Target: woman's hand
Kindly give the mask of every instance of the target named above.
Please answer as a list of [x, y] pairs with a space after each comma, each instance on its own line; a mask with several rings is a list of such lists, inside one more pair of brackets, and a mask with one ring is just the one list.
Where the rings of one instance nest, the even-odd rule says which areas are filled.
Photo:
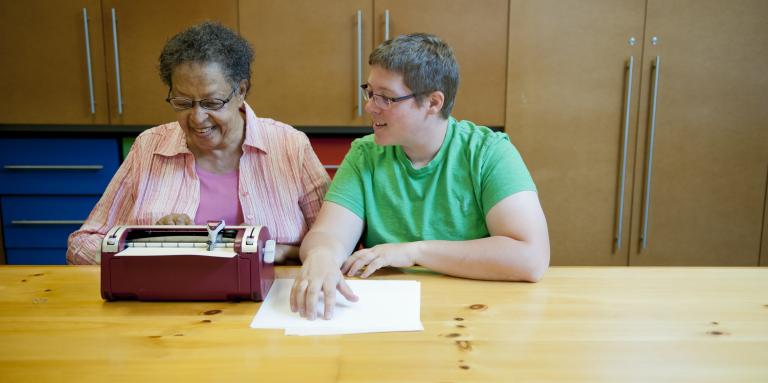
[[194, 225], [192, 220], [187, 214], [181, 214], [173, 213], [165, 216], [159, 219], [155, 224], [158, 225]]
[[332, 257], [314, 256], [306, 259], [299, 275], [296, 279], [291, 290], [290, 305], [293, 312], [299, 312], [301, 316], [313, 321], [317, 315], [316, 305], [321, 291], [323, 295], [324, 309], [323, 318], [327, 320], [332, 319], [336, 298], [336, 289], [348, 300], [354, 302], [359, 299], [347, 284], [336, 262]]
[[351, 276], [355, 276], [359, 274], [360, 278], [366, 278], [379, 269], [386, 266], [401, 267], [415, 266], [418, 249], [418, 242], [382, 244], [370, 248], [359, 250], [352, 254], [344, 263], [341, 268], [341, 273]]

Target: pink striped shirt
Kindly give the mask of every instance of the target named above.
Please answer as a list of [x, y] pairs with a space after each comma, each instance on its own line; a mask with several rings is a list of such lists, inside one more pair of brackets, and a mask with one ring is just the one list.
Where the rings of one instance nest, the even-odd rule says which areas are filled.
[[[152, 225], [167, 214], [183, 213], [194, 219], [200, 202], [200, 183], [195, 168], [195, 158], [187, 147], [184, 133], [177, 121], [147, 130], [138, 136], [128, 156], [111, 181], [103, 195], [81, 228], [70, 235], [68, 241], [67, 261], [72, 264], [99, 264], [101, 241], [108, 230], [115, 225]], [[245, 224], [266, 226], [277, 243], [298, 245], [315, 219], [329, 184], [329, 177], [313, 151], [306, 135], [285, 124], [270, 119], [258, 118], [248, 105], [244, 103], [243, 110], [246, 116], [246, 133], [239, 165], [239, 197]]]

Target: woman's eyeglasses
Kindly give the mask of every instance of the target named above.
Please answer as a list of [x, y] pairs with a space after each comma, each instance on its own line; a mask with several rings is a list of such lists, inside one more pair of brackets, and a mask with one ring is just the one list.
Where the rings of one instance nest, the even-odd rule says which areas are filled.
[[183, 97], [170, 97], [171, 93], [171, 89], [166, 100], [176, 111], [181, 111], [193, 108], [196, 102], [201, 108], [212, 111], [217, 111], [223, 108], [234, 96], [237, 87], [234, 87], [228, 98], [223, 100], [217, 98], [196, 100]]

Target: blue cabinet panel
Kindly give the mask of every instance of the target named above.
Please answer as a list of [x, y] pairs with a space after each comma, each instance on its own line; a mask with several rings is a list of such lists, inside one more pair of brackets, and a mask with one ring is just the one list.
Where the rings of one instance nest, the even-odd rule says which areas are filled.
[[6, 196], [1, 198], [3, 229], [6, 249], [9, 251], [13, 248], [66, 248], [68, 235], [80, 227], [82, 223], [76, 222], [69, 223], [65, 221], [84, 221], [98, 200], [101, 196]]
[[119, 166], [119, 148], [117, 139], [42, 139], [20, 138], [1, 138], [0, 143], [0, 194], [101, 194], [104, 190]]
[[66, 248], [57, 248], [55, 249], [8, 249], [6, 253], [7, 263], [9, 264], [22, 265], [61, 265], [66, 264]]

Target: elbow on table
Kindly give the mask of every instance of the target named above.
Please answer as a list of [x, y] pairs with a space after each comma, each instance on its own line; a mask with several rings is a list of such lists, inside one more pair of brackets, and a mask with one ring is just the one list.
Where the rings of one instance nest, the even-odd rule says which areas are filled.
[[520, 264], [509, 274], [508, 281], [518, 281], [535, 283], [540, 281], [545, 273], [549, 266], [549, 261], [550, 257], [548, 248], [525, 255], [526, 259]]

